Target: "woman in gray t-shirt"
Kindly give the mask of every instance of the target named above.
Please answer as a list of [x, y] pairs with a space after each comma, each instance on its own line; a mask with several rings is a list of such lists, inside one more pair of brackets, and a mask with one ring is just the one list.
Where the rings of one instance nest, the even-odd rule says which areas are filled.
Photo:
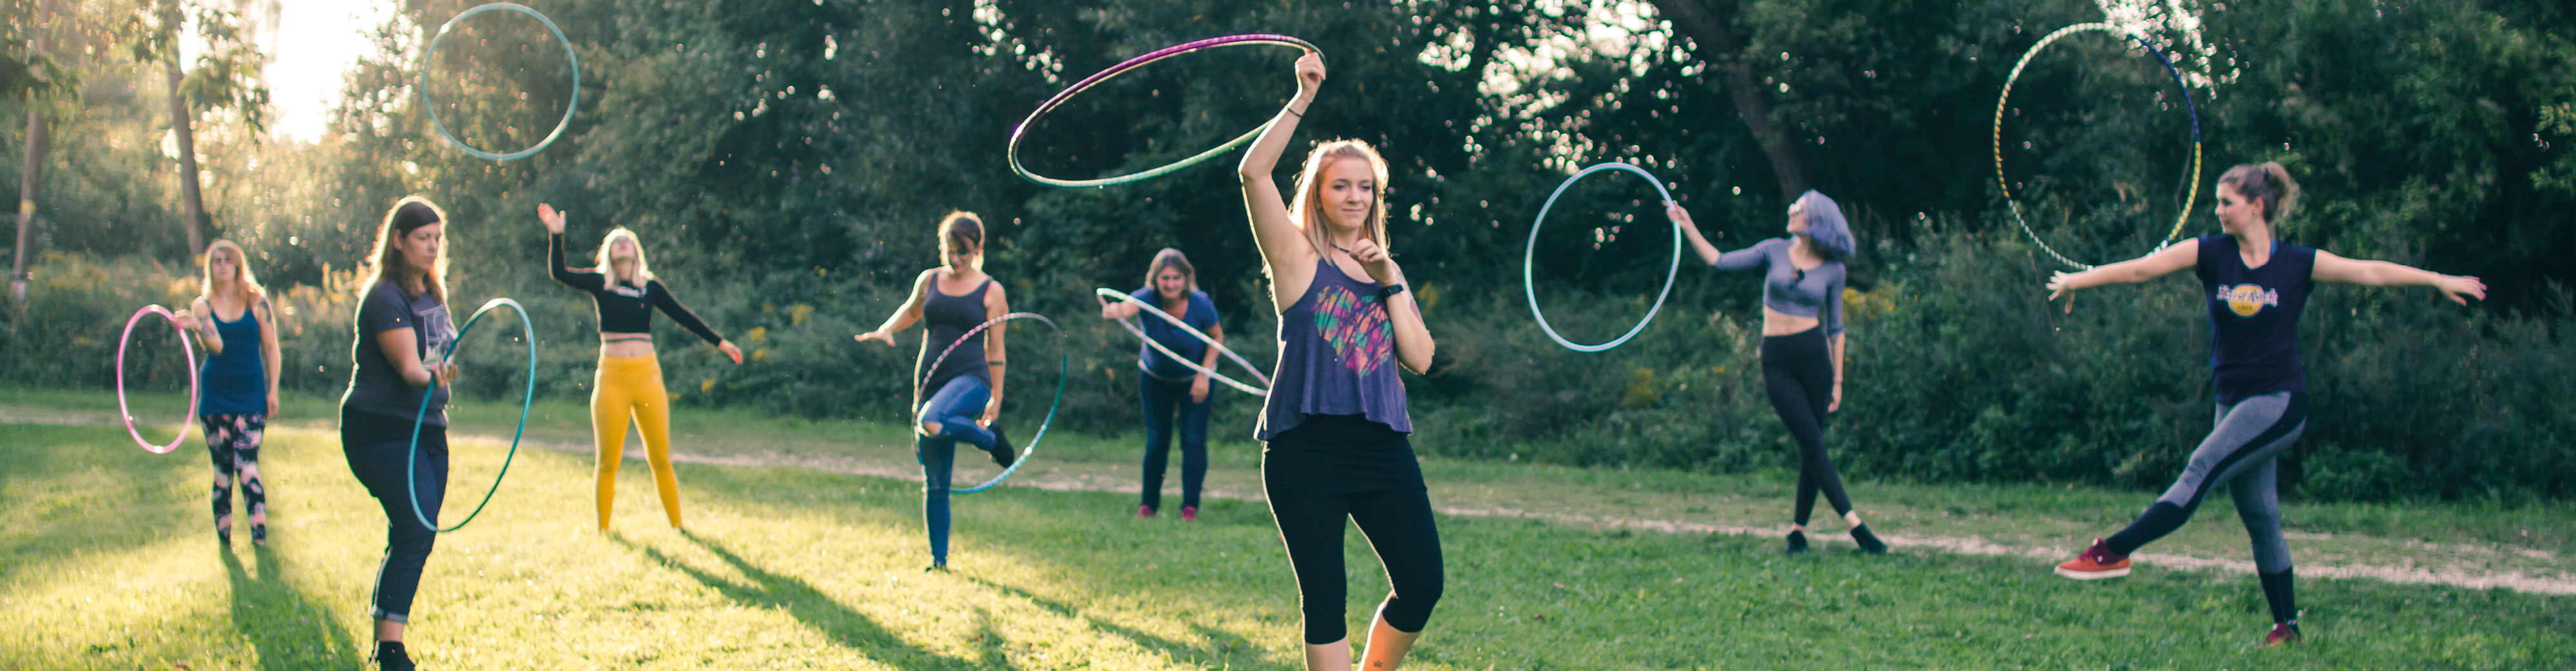
[[[408, 671], [414, 667], [402, 642], [413, 598], [437, 533], [420, 521], [438, 519], [448, 468], [444, 407], [456, 366], [439, 360], [457, 336], [446, 303], [443, 211], [416, 195], [397, 202], [382, 222], [371, 259], [372, 273], [358, 307], [352, 352], [353, 376], [341, 405], [341, 437], [348, 466], [382, 508], [388, 522], [388, 544], [378, 572], [373, 596], [376, 648], [371, 658], [386, 671]], [[416, 424], [418, 449], [412, 449]]]

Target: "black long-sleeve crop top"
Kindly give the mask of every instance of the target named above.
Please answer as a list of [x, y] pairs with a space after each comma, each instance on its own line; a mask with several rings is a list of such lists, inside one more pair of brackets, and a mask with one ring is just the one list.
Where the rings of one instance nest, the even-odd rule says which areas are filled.
[[711, 344], [720, 344], [724, 339], [678, 301], [668, 289], [657, 280], [647, 280], [641, 289], [628, 284], [613, 282], [601, 272], [571, 270], [565, 266], [565, 235], [557, 233], [549, 236], [550, 276], [560, 283], [587, 292], [593, 297], [602, 333], [650, 334], [653, 309], [658, 308], [675, 322]]

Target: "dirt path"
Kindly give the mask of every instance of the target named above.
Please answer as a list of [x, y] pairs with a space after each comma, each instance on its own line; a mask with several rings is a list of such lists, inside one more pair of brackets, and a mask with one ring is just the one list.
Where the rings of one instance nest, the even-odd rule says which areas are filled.
[[[2473, 589], [2500, 588], [2535, 594], [2576, 594], [2576, 567], [2549, 551], [2482, 544], [2441, 544], [2351, 535], [2291, 534], [2300, 549], [2298, 570], [2301, 576], [2442, 585]], [[1439, 506], [1438, 513], [1463, 517], [1536, 519], [1564, 525], [1684, 534], [1783, 536], [1787, 525], [1730, 524], [1748, 505], [1721, 512], [1694, 506], [1678, 512], [1663, 504], [1637, 505], [1622, 491], [1603, 498], [1615, 503], [1591, 505], [1592, 513], [1531, 510], [1538, 501], [1564, 501], [1563, 491], [1522, 490], [1511, 483], [1434, 483], [1433, 500], [1472, 504]], [[1881, 533], [1883, 540], [1901, 549], [2059, 561], [2083, 541], [2060, 528], [2029, 533], [1946, 535], [1923, 533]], [[841, 455], [767, 453], [721, 454], [674, 453], [676, 462], [731, 467], [783, 467], [902, 480], [918, 479], [918, 466], [907, 459]], [[1117, 464], [1072, 462], [1021, 472], [1003, 485], [1056, 491], [1133, 492], [1136, 481]], [[2138, 563], [2166, 568], [2249, 574], [2254, 564], [2240, 552], [2183, 550], [2135, 554]], [[114, 413], [0, 405], [0, 422], [63, 425], [115, 425]], [[1238, 467], [1211, 467], [1203, 497], [1255, 501], [1263, 500], [1257, 471]], [[564, 453], [587, 455], [594, 449], [588, 444], [530, 440], [524, 444]], [[1848, 538], [1821, 528], [1810, 536], [1819, 543], [1849, 545]], [[462, 433], [453, 440], [506, 443], [508, 437]], [[272, 426], [271, 431], [326, 433], [327, 429], [305, 426]], [[1629, 504], [1640, 514], [1606, 514], [1603, 510]], [[2011, 526], [2068, 527], [2062, 520]], [[632, 460], [644, 457], [640, 446], [627, 452]], [[2355, 558], [2400, 558], [2400, 564]], [[1777, 510], [1776, 502], [1763, 501], [1759, 508]], [[973, 476], [960, 473], [961, 484]], [[1179, 494], [1175, 484], [1166, 496]]]

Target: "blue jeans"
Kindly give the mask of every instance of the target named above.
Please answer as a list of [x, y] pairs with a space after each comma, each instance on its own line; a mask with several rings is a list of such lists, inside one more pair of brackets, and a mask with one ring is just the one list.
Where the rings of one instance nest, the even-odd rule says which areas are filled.
[[[379, 503], [388, 521], [386, 547], [375, 581], [372, 618], [395, 622], [407, 622], [427, 558], [434, 548], [437, 532], [421, 524], [421, 518], [438, 520], [449, 468], [445, 428], [433, 425], [420, 427], [418, 455], [411, 450], [413, 421], [406, 419], [342, 408], [340, 432], [345, 458], [353, 474]], [[414, 508], [413, 487], [417, 486], [418, 508]], [[406, 457], [416, 459], [416, 463], [406, 463]]]
[[1206, 438], [1214, 395], [1213, 390], [1208, 398], [1197, 402], [1188, 401], [1192, 381], [1171, 382], [1139, 371], [1140, 393], [1146, 432], [1140, 503], [1145, 507], [1159, 509], [1162, 486], [1175, 416], [1177, 411], [1182, 455], [1182, 506], [1197, 507], [1207, 467]]
[[[947, 382], [923, 404], [916, 419], [916, 456], [924, 471], [924, 519], [934, 566], [946, 564], [950, 520], [949, 502], [955, 443], [963, 441], [989, 452], [996, 442], [994, 434], [975, 423], [990, 400], [990, 391], [980, 379], [961, 375]], [[939, 435], [920, 435], [921, 424], [939, 426]]]

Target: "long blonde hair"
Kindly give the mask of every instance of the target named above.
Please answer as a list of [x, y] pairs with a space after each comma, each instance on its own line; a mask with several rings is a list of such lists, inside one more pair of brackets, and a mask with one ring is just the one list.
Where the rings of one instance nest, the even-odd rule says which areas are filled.
[[614, 271], [611, 256], [611, 252], [614, 242], [622, 238], [630, 241], [634, 248], [635, 275], [637, 287], [643, 283], [658, 279], [650, 270], [643, 246], [635, 233], [626, 227], [620, 226], [610, 230], [603, 239], [596, 253], [596, 271], [607, 277], [611, 283], [620, 282]]
[[1371, 211], [1360, 233], [1391, 253], [1385, 231], [1389, 169], [1381, 155], [1362, 140], [1340, 139], [1319, 144], [1307, 158], [1296, 185], [1296, 194], [1289, 206], [1290, 217], [1300, 228], [1319, 255], [1331, 245], [1329, 224], [1319, 204], [1323, 186], [1320, 172], [1325, 166], [1343, 159], [1354, 158], [1366, 160], [1372, 169], [1375, 186]]
[[[373, 250], [369, 255], [368, 280], [358, 287], [362, 296], [371, 286], [388, 279], [387, 271], [397, 271], [391, 277], [399, 280], [404, 261], [401, 251], [394, 244], [394, 239], [418, 228], [444, 222], [444, 211], [423, 196], [413, 195], [399, 200], [387, 213], [378, 230]], [[445, 303], [448, 295], [443, 278], [449, 262], [446, 245], [441, 243], [437, 257], [430, 268], [426, 269], [427, 291], [437, 302]]]
[[248, 298], [244, 303], [253, 304], [265, 298], [265, 287], [258, 283], [248, 265], [247, 253], [238, 244], [227, 239], [218, 239], [208, 244], [206, 252], [199, 256], [201, 285], [201, 297], [210, 300], [214, 297], [215, 283], [211, 268], [211, 259], [216, 251], [228, 249], [236, 259], [233, 280], [237, 292]]

